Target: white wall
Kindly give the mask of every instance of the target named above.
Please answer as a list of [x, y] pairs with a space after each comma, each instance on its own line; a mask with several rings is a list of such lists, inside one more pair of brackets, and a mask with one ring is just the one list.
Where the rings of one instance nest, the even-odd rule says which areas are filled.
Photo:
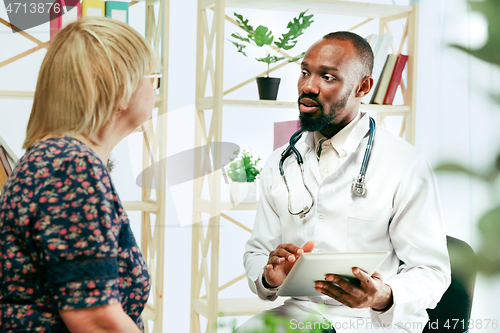
[[[446, 46], [451, 42], [474, 45], [481, 41], [480, 33], [474, 29], [474, 16], [467, 14], [464, 0], [422, 0], [420, 11], [418, 91], [416, 146], [424, 151], [433, 165], [450, 160], [460, 162], [476, 170], [485, 170], [496, 157], [500, 145], [495, 127], [500, 117], [498, 106], [488, 99], [487, 95], [499, 81], [498, 70]], [[191, 241], [192, 227], [180, 227], [176, 211], [182, 208], [174, 205], [171, 197], [167, 197], [166, 243], [164, 332], [189, 332], [189, 320]], [[196, 40], [196, 0], [171, 0], [169, 75], [169, 113], [194, 104]], [[498, 193], [498, 186], [492, 192], [486, 185], [462, 176], [437, 174], [447, 233], [465, 240], [477, 249], [479, 241], [475, 225], [478, 218], [494, 203], [491, 193]], [[272, 152], [272, 124], [277, 121], [297, 119], [297, 110], [240, 108], [227, 107], [223, 117], [224, 126], [223, 141], [231, 141], [265, 159]], [[221, 219], [221, 234], [220, 285], [243, 273], [242, 257], [248, 233]], [[0, 133], [19, 155], [31, 106], [31, 100], [0, 99]], [[41, 50], [13, 64], [0, 68], [0, 90], [34, 91], [39, 67], [46, 51]], [[130, 153], [131, 142], [126, 139], [115, 148], [113, 155], [118, 161], [117, 169], [112, 174], [122, 200], [133, 200], [140, 197], [140, 190], [134, 182], [135, 152]], [[236, 53], [233, 45], [226, 40], [224, 78], [227, 88], [264, 70], [263, 66]], [[498, 294], [500, 281], [479, 277], [475, 296], [472, 319], [500, 319], [496, 310], [500, 303], [493, 295]], [[299, 41], [297, 50], [302, 51], [326, 33], [347, 28], [359, 22], [359, 18], [347, 18], [316, 15], [315, 22]], [[261, 24], [268, 25], [279, 35], [295, 13], [283, 12], [261, 12], [250, 10], [236, 10], [248, 17], [254, 26]], [[32, 47], [33, 43], [0, 25], [0, 62]], [[192, 139], [193, 122], [186, 112], [186, 120], [168, 124], [168, 152], [176, 151]], [[296, 101], [296, 82], [299, 68], [292, 64], [274, 73], [283, 79], [278, 100]], [[144, 4], [133, 6], [130, 15], [130, 24], [143, 34], [144, 30]], [[244, 280], [221, 293], [221, 297], [244, 297], [252, 295]], [[232, 95], [228, 98], [257, 99], [256, 87], [251, 84]], [[254, 212], [229, 212], [230, 216], [251, 227], [253, 223]], [[43, 41], [49, 40], [48, 24], [27, 31]], [[132, 212], [131, 218], [136, 238], [140, 239], [140, 215]], [[379, 31], [375, 23], [358, 32], [363, 35]], [[230, 24], [226, 24], [226, 38], [237, 29]], [[0, 5], [0, 17], [7, 19], [5, 8]], [[374, 2], [391, 4], [391, 0]], [[232, 10], [228, 9], [225, 14], [232, 15]], [[480, 332], [494, 332], [483, 328]], [[399, 27], [393, 26], [395, 35]], [[408, 4], [402, 0], [396, 4]]]

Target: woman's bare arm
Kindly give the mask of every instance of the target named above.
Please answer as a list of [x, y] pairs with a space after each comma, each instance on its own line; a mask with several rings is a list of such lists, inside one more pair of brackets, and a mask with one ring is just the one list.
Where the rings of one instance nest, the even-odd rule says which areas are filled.
[[120, 303], [114, 303], [116, 304], [98, 306], [71, 310], [59, 310], [60, 315], [68, 329], [73, 333], [99, 333], [103, 332], [110, 333], [114, 332], [141, 333], [141, 331], [130, 317], [124, 312]]

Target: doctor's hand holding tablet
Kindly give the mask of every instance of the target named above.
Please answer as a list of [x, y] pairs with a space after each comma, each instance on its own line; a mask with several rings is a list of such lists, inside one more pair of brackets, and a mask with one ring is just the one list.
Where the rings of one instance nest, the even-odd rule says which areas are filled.
[[269, 288], [274, 288], [282, 285], [287, 276], [300, 256], [305, 252], [312, 252], [315, 246], [314, 241], [309, 241], [301, 248], [293, 244], [280, 244], [274, 251], [270, 252], [268, 262], [264, 270], [263, 279], [264, 285]]
[[[377, 311], [387, 311], [393, 304], [392, 288], [383, 282], [382, 276], [378, 267], [387, 256], [389, 252], [345, 253], [311, 253], [315, 246], [314, 241], [309, 241], [301, 247], [291, 244], [281, 244], [274, 251], [270, 252], [268, 262], [264, 269], [263, 278], [263, 283], [266, 288], [275, 288], [279, 287], [278, 296], [307, 296], [326, 295], [351, 308], [371, 308]], [[369, 274], [358, 267], [353, 267], [354, 263], [374, 273]], [[296, 263], [298, 267], [290, 274]]]

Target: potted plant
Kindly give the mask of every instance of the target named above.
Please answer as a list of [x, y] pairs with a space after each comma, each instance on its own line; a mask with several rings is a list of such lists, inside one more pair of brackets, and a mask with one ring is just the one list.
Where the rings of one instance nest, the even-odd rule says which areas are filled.
[[257, 188], [256, 181], [262, 170], [257, 168], [257, 164], [260, 162], [261, 158], [254, 158], [248, 151], [243, 151], [240, 157], [233, 159], [226, 170], [226, 174], [232, 180], [230, 187], [231, 195], [233, 203], [249, 203], [256, 202], [257, 198]]
[[[289, 22], [287, 26], [288, 32], [282, 34], [279, 40], [275, 40], [272, 32], [267, 27], [260, 25], [255, 29], [248, 23], [248, 19], [245, 20], [241, 14], [233, 13], [239, 25], [246, 33], [245, 37], [236, 32], [231, 35], [235, 40], [230, 40], [236, 47], [238, 52], [246, 56], [244, 49], [249, 45], [251, 45], [262, 48], [267, 45], [270, 46], [274, 44], [274, 52], [272, 55], [268, 48], [265, 48], [267, 56], [255, 58], [256, 60], [267, 64], [267, 71], [265, 77], [261, 77], [257, 78], [257, 83], [259, 91], [259, 96], [261, 100], [276, 100], [280, 81], [280, 78], [275, 78], [269, 77], [270, 65], [286, 59], [278, 54], [280, 50], [289, 50], [296, 46], [298, 37], [303, 34], [304, 30], [313, 23], [312, 19], [313, 15], [306, 15], [307, 9]], [[294, 62], [304, 57], [305, 51], [299, 57], [289, 60], [289, 62]]]

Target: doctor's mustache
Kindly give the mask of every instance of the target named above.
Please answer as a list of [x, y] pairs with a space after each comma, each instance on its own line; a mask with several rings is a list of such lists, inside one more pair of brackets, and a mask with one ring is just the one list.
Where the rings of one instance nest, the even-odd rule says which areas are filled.
[[318, 106], [321, 112], [323, 113], [324, 107], [323, 109], [323, 104], [317, 99], [317, 95], [312, 94], [308, 94], [303, 92], [299, 97], [298, 100], [298, 104], [300, 105], [302, 99], [306, 98], [315, 102]]

